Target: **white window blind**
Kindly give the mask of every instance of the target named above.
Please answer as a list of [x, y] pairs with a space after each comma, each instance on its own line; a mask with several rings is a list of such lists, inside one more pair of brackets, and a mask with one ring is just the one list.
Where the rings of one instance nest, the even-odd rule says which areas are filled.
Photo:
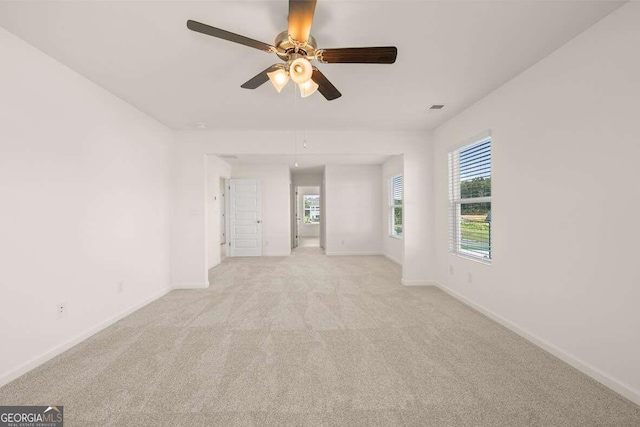
[[394, 237], [402, 237], [403, 233], [403, 175], [398, 175], [393, 177], [389, 181], [389, 234]]
[[492, 257], [491, 226], [491, 137], [484, 137], [476, 142], [448, 153], [449, 181], [449, 248], [450, 252], [465, 256], [478, 258], [490, 263]]

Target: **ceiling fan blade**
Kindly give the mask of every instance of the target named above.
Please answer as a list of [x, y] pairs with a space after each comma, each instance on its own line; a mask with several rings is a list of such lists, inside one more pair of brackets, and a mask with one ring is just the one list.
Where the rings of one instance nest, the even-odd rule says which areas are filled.
[[255, 89], [257, 88], [269, 80], [267, 73], [274, 71], [282, 66], [281, 64], [274, 64], [268, 68], [258, 74], [240, 86], [243, 88], [248, 89]]
[[318, 91], [329, 101], [336, 99], [342, 96], [342, 95], [332, 83], [314, 66], [311, 79], [318, 85]]
[[322, 49], [317, 52], [317, 56], [320, 61], [328, 63], [364, 63], [387, 64], [392, 64], [396, 61], [397, 53], [397, 47], [372, 47], [350, 48]]
[[268, 52], [275, 52], [276, 48], [273, 46], [250, 38], [233, 33], [217, 28], [192, 20], [187, 20], [187, 26], [190, 30], [215, 37], [247, 46]]
[[308, 41], [313, 20], [316, 4], [316, 0], [289, 0], [288, 33], [293, 40], [304, 43]]

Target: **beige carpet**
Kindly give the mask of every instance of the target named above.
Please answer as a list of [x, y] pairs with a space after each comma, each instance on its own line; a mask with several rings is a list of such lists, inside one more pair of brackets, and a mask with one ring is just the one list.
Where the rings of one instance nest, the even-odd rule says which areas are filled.
[[320, 239], [319, 237], [301, 236], [298, 240], [298, 247], [303, 248], [316, 247], [316, 248], [320, 246]]
[[270, 425], [383, 426], [640, 426], [640, 408], [433, 287], [411, 288], [400, 285], [400, 268], [381, 257], [324, 257], [317, 249], [300, 248], [289, 258], [227, 259], [211, 272], [211, 288], [203, 291], [174, 291], [0, 390], [0, 404], [65, 405], [66, 426], [219, 426]]

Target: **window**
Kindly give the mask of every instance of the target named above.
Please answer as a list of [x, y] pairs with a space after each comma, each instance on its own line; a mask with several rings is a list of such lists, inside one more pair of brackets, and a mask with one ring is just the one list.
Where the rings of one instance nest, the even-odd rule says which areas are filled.
[[403, 234], [403, 179], [402, 175], [393, 176], [389, 181], [389, 236], [401, 238]]
[[469, 257], [478, 258], [486, 262], [490, 262], [492, 257], [491, 226], [491, 136], [486, 136], [460, 149], [449, 152], [448, 156], [449, 178], [449, 246], [450, 252]]
[[304, 215], [304, 224], [320, 224], [320, 195], [303, 195]]

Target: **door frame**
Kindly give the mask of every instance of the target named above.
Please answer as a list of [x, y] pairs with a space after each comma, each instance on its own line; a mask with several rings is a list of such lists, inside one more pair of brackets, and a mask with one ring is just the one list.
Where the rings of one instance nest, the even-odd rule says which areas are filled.
[[226, 211], [227, 207], [226, 205], [227, 195], [227, 179], [223, 177], [220, 177], [220, 195], [221, 200], [218, 207], [220, 213], [221, 221], [220, 230], [219, 230], [221, 234], [220, 239], [220, 245], [224, 244], [226, 248], [227, 238], [227, 215]]
[[304, 221], [304, 216], [303, 195], [300, 194], [300, 188], [317, 188], [317, 195], [320, 199], [320, 222], [318, 225], [318, 246], [322, 248], [321, 241], [321, 237], [324, 225], [324, 219], [322, 215], [322, 208], [324, 201], [322, 195], [322, 187], [318, 185], [299, 185], [294, 187], [294, 198], [293, 203], [295, 203], [295, 214], [293, 218], [295, 231], [295, 247], [299, 247], [299, 242], [301, 225], [301, 221]]

